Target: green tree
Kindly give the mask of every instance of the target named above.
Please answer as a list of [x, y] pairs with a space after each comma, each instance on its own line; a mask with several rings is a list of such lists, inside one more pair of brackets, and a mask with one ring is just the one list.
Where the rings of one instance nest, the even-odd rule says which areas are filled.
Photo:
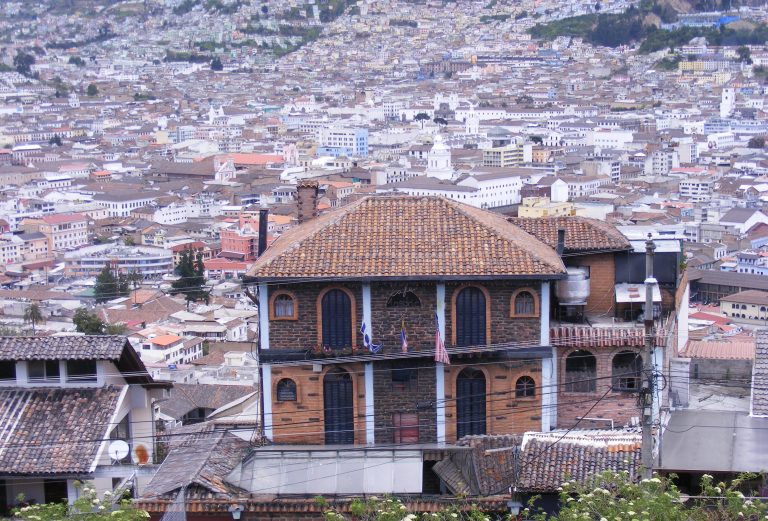
[[96, 85], [92, 83], [90, 84], [89, 84], [86, 90], [86, 94], [91, 97], [98, 95], [98, 89]]
[[223, 71], [224, 68], [220, 58], [215, 56], [211, 62], [210, 67], [212, 71]]
[[95, 314], [89, 312], [84, 308], [78, 308], [73, 317], [73, 322], [75, 325], [78, 332], [88, 335], [98, 335], [103, 334], [105, 327], [104, 322]]
[[70, 64], [74, 65], [78, 67], [84, 67], [86, 64], [84, 60], [81, 57], [77, 56], [71, 56], [68, 60], [68, 64]]
[[36, 324], [44, 322], [44, 318], [40, 308], [37, 303], [33, 303], [25, 309], [23, 317], [25, 323], [30, 323], [32, 327], [32, 331], [34, 336], [36, 333]]
[[31, 76], [31, 66], [35, 64], [35, 59], [34, 55], [26, 53], [20, 50], [19, 50], [16, 55], [13, 59], [13, 64], [17, 71], [21, 74], [25, 76]]
[[179, 261], [174, 271], [180, 278], [172, 283], [171, 295], [183, 294], [188, 308], [190, 303], [194, 302], [203, 301], [207, 304], [210, 299], [210, 291], [206, 288], [205, 269], [201, 250], [195, 251], [191, 249], [187, 249], [181, 252]]
[[421, 127], [423, 130], [424, 122], [430, 120], [429, 114], [422, 112], [415, 114], [414, 120], [419, 122], [421, 123]]
[[105, 302], [128, 294], [129, 286], [129, 282], [127, 278], [122, 276], [115, 277], [109, 264], [106, 263], [96, 280], [94, 291], [94, 295], [97, 303]]
[[58, 146], [62, 146], [62, 142], [61, 137], [57, 134], [56, 134], [49, 140], [49, 144], [52, 145]]
[[739, 46], [736, 50], [738, 57], [738, 61], [748, 64], [752, 64], [751, 53], [750, 49], [745, 46]]
[[560, 495], [560, 510], [557, 515], [549, 516], [543, 513], [530, 514], [530, 510], [523, 512], [524, 517], [538, 521], [581, 521], [585, 519], [631, 520], [698, 521], [712, 520], [727, 521], [763, 519], [768, 509], [768, 505], [762, 501], [749, 499], [740, 489], [759, 475], [744, 475], [729, 484], [722, 482], [715, 484], [712, 476], [705, 474], [700, 482], [702, 499], [692, 499], [686, 503], [681, 500], [681, 494], [670, 479], [655, 477], [637, 482], [632, 480], [626, 471], [618, 473], [608, 471], [593, 476], [587, 483], [581, 484], [571, 481], [564, 483]]
[[542, 137], [537, 135], [534, 135], [530, 137], [530, 139], [531, 141], [536, 144], [539, 145], [543, 144], [543, 139]]
[[755, 148], [760, 149], [765, 147], [765, 138], [758, 136], [750, 139], [748, 143], [748, 148]]
[[65, 521], [146, 521], [151, 516], [145, 511], [136, 509], [128, 498], [115, 498], [111, 492], [105, 492], [100, 500], [93, 487], [88, 484], [83, 485], [76, 481], [76, 487], [81, 488], [80, 496], [72, 505], [62, 502], [29, 505], [16, 508], [12, 512], [13, 518], [22, 521], [50, 521], [54, 520]]
[[440, 126], [446, 126], [448, 125], [448, 121], [444, 118], [440, 117], [435, 117], [433, 120], [434, 123]]

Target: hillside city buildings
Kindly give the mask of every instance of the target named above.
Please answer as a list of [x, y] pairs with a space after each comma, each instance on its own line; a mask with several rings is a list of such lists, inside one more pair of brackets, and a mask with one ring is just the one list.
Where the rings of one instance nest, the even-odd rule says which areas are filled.
[[[0, 514], [17, 504], [18, 493], [37, 502], [77, 498], [76, 480], [90, 480], [99, 491], [127, 492], [157, 520], [167, 513], [211, 519], [321, 519], [323, 510], [311, 498], [331, 495], [346, 509], [354, 496], [401, 494], [422, 513], [470, 496], [491, 512], [507, 513], [511, 487], [520, 501], [539, 495], [554, 505], [560, 483], [606, 469], [642, 474], [642, 426], [653, 425], [652, 467], [661, 474], [676, 474], [688, 494], [705, 471], [726, 477], [765, 469], [768, 296], [768, 50], [764, 44], [735, 45], [703, 36], [649, 53], [636, 42], [606, 48], [577, 36], [532, 37], [531, 28], [585, 14], [622, 13], [638, 1], [411, 2], [406, 0], [215, 2], [164, 0], [117, 3], [74, 0], [66, 11], [52, 0], [0, 4], [0, 434]], [[682, 12], [659, 29], [763, 27], [768, 10], [761, 2], [743, 1], [715, 12]], [[64, 456], [55, 448], [96, 432]]]

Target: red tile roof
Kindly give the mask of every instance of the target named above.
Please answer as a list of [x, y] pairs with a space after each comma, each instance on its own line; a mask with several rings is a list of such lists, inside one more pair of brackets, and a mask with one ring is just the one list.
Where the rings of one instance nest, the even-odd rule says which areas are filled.
[[86, 220], [86, 216], [76, 213], [71, 214], [62, 214], [48, 215], [41, 218], [45, 223], [50, 224], [61, 224], [73, 222], [77, 222]]
[[755, 354], [755, 341], [723, 342], [689, 341], [684, 352], [683, 356], [690, 358], [707, 359], [732, 360], [754, 360]]
[[558, 230], [565, 229], [565, 252], [587, 252], [599, 250], [629, 250], [631, 246], [627, 238], [612, 225], [595, 219], [574, 216], [572, 217], [519, 218], [509, 218], [510, 222], [519, 227], [553, 248], [557, 248]]
[[304, 278], [395, 278], [409, 277], [442, 278], [552, 277], [564, 274], [564, 266], [554, 250], [509, 222], [503, 216], [440, 197], [378, 196], [361, 199], [290, 230], [275, 241], [249, 272], [250, 276], [261, 279]]

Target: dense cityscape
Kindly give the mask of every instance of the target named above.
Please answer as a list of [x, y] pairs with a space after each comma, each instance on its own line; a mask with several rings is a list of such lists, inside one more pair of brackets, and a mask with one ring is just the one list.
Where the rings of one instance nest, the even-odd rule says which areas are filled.
[[0, 2], [0, 515], [26, 521], [83, 520], [100, 521], [353, 520], [759, 520], [768, 516], [768, 135], [768, 6], [759, 0], [7, 0]]

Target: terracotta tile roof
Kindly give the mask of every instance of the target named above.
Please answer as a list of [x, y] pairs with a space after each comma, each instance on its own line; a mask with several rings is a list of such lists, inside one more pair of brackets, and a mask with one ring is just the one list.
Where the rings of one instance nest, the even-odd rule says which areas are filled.
[[122, 336], [70, 336], [48, 337], [0, 337], [0, 360], [39, 360], [48, 359], [69, 360], [80, 359], [119, 360], [127, 343], [126, 338]]
[[275, 241], [249, 272], [250, 276], [263, 279], [324, 277], [356, 278], [421, 277], [486, 277], [549, 276], [563, 274], [563, 263], [552, 249], [506, 221], [503, 216], [440, 197], [380, 196], [363, 198], [340, 209], [326, 214], [287, 232]]
[[122, 388], [109, 386], [101, 388], [61, 389], [34, 389], [6, 388], [0, 389], [0, 417], [15, 419], [4, 423], [0, 428], [2, 435], [0, 443], [0, 473], [20, 475], [37, 474], [89, 473], [97, 454], [101, 441], [106, 435], [108, 425], [117, 408]]
[[[451, 466], [436, 466], [435, 470], [440, 477], [446, 471], [447, 485], [467, 483], [472, 493], [486, 496], [504, 493], [515, 480], [515, 446], [519, 451], [519, 473], [518, 488], [521, 492], [552, 493], [568, 478], [584, 484], [593, 474], [608, 470], [617, 471], [628, 470], [631, 476], [636, 476], [640, 463], [641, 436], [637, 431], [572, 431], [564, 437], [562, 432], [555, 431], [550, 433], [527, 433], [523, 436], [515, 435], [472, 436], [460, 439], [457, 445], [473, 448], [471, 452], [456, 452], [449, 457], [463, 475], [457, 478]], [[511, 450], [486, 451], [506, 448]]]
[[256, 387], [237, 385], [197, 384], [174, 384], [169, 394], [169, 400], [164, 402], [160, 406], [160, 412], [177, 419], [195, 408], [217, 409], [235, 400], [257, 391]]
[[756, 331], [755, 356], [753, 368], [751, 410], [751, 414], [755, 416], [768, 416], [768, 329], [760, 329]]
[[755, 345], [754, 341], [731, 342], [719, 342], [689, 341], [682, 356], [690, 358], [707, 359], [732, 360], [753, 360], [755, 356]]
[[631, 246], [627, 238], [612, 225], [598, 220], [584, 217], [572, 216], [574, 217], [516, 218], [509, 218], [509, 221], [537, 238], [552, 248], [557, 248], [557, 237], [559, 229], [565, 229], [565, 253], [586, 252], [598, 250], [629, 250]]
[[188, 487], [188, 491], [199, 496], [202, 493], [209, 497], [227, 497], [244, 492], [224, 481], [228, 474], [239, 464], [249, 448], [249, 443], [228, 432], [213, 431], [204, 433], [192, 433], [181, 442], [176, 444], [144, 490], [144, 498], [167, 496], [184, 487]]

